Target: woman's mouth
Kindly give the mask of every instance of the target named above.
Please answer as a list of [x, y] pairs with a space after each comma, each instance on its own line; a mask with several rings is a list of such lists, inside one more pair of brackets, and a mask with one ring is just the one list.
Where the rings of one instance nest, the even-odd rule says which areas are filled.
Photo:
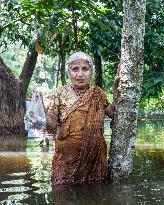
[[84, 79], [77, 79], [77, 82], [80, 83], [84, 83]]

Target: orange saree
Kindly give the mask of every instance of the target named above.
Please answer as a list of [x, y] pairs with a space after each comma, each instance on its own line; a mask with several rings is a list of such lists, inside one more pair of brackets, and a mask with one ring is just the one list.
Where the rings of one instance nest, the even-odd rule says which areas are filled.
[[[61, 184], [67, 184], [101, 182], [107, 180], [107, 149], [105, 140], [103, 134], [103, 126], [105, 111], [105, 109], [108, 105], [105, 94], [101, 89], [96, 86], [90, 86], [89, 90], [81, 97], [76, 101], [72, 103], [68, 103], [70, 96], [67, 96], [66, 88], [62, 88], [62, 89], [58, 95], [59, 103], [58, 107], [59, 125], [59, 133], [56, 139], [55, 144], [55, 152], [52, 164], [52, 185]], [[63, 99], [62, 94], [65, 91], [65, 96]]]

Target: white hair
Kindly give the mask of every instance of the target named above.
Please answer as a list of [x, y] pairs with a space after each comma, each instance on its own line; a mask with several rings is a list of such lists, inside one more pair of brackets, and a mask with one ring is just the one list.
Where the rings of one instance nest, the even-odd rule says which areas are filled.
[[69, 69], [71, 64], [75, 61], [81, 59], [86, 60], [88, 62], [92, 69], [93, 69], [93, 62], [91, 57], [85, 53], [80, 51], [78, 52], [77, 52], [73, 54], [68, 58], [67, 63], [68, 69]]

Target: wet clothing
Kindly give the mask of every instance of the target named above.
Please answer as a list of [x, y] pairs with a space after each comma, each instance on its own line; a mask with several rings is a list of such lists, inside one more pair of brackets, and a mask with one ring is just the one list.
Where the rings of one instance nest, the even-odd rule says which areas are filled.
[[109, 105], [105, 94], [99, 87], [90, 85], [89, 89], [86, 92], [82, 97], [77, 98], [69, 92], [69, 87], [67, 86], [62, 87], [51, 99], [51, 108], [57, 117], [59, 121], [58, 126], [58, 135], [55, 141], [55, 152], [52, 164], [52, 185], [59, 184], [89, 183], [96, 182], [107, 181], [107, 148], [105, 140], [103, 134], [104, 132], [103, 127], [105, 112], [105, 108]]

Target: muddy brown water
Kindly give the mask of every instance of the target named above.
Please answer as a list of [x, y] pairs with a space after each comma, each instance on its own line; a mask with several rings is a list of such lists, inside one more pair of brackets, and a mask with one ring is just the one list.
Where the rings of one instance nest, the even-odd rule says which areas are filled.
[[[134, 163], [134, 167], [133, 172], [129, 178], [118, 184], [95, 184], [85, 185], [63, 186], [61, 185], [52, 190], [50, 181], [51, 173], [51, 163], [54, 151], [53, 146], [53, 136], [45, 134], [36, 130], [28, 132], [28, 136], [25, 140], [22, 136], [0, 136], [1, 141], [0, 150], [0, 204], [7, 205], [89, 205], [113, 205], [158, 204], [164, 204], [164, 141], [163, 120], [157, 121], [158, 120], [150, 121], [139, 121]], [[49, 138], [49, 146], [46, 145], [46, 140], [40, 147], [40, 141], [45, 138]], [[107, 143], [110, 144], [110, 133], [106, 131], [106, 136]], [[106, 125], [106, 130], [108, 129]]]

